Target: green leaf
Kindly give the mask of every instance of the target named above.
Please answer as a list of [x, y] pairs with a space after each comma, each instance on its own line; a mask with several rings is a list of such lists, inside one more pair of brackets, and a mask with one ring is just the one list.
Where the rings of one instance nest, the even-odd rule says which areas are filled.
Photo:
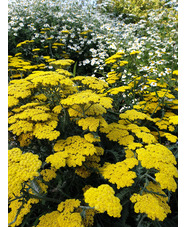
[[76, 62], [73, 69], [73, 77], [77, 76], [76, 75], [77, 66], [77, 62]]

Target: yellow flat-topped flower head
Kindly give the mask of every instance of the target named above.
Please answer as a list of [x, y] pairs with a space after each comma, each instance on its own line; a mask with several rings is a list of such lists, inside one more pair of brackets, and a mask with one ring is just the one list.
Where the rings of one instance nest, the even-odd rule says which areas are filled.
[[[143, 194], [142, 195], [135, 193], [134, 193], [130, 199], [132, 203], [135, 203], [134, 208], [135, 212], [138, 213], [143, 213], [147, 214], [147, 217], [153, 220], [156, 220], [163, 221], [171, 211], [169, 205], [167, 204], [168, 198], [159, 185], [154, 183], [150, 182], [150, 184], [146, 187], [149, 192], [143, 192]], [[161, 194], [165, 196], [163, 196], [155, 194], [152, 192]]]
[[134, 49], [131, 53], [130, 51], [130, 55], [133, 55], [138, 54], [142, 51], [136, 51], [138, 50], [135, 51]]
[[175, 166], [176, 165], [176, 161], [175, 157], [169, 149], [162, 145], [157, 143], [158, 144], [151, 144], [144, 147], [146, 148], [140, 148], [136, 150], [136, 152], [138, 156], [138, 160], [140, 161], [142, 166], [148, 169], [154, 168], [155, 169], [159, 171], [159, 172], [155, 174], [155, 177], [156, 181], [160, 183], [162, 189], [167, 189], [174, 192], [176, 190], [177, 186], [177, 185], [174, 178], [177, 178], [178, 176], [177, 170]]
[[70, 59], [59, 59], [61, 60], [56, 60], [49, 63], [49, 64], [53, 66], [57, 69], [65, 69], [70, 66], [74, 63], [74, 61]]
[[51, 155], [46, 158], [46, 162], [51, 163], [51, 165], [57, 169], [66, 165], [70, 167], [72, 167], [81, 166], [88, 156], [92, 156], [98, 152], [96, 148], [93, 144], [89, 142], [85, 139], [79, 136], [71, 136], [73, 137], [69, 137], [65, 140], [58, 140], [54, 146], [54, 151], [56, 151], [56, 153]]
[[129, 171], [129, 169], [131, 169], [136, 165], [138, 165], [138, 160], [134, 158], [128, 158], [121, 162], [117, 162], [116, 164], [105, 163], [103, 167], [100, 168], [100, 171], [104, 178], [109, 180], [112, 184], [116, 184], [118, 189], [131, 186], [134, 182], [134, 180], [133, 179], [137, 177], [136, 173], [132, 171]]
[[9, 187], [8, 196], [9, 198], [13, 198], [16, 196], [20, 196], [21, 191], [23, 183], [35, 179], [33, 178], [39, 176], [39, 172], [37, 171], [40, 169], [42, 162], [39, 160], [39, 156], [28, 152], [23, 154], [21, 150], [18, 148], [14, 148], [8, 151], [8, 161], [9, 165], [8, 170], [8, 189]]
[[119, 198], [118, 199], [115, 195], [114, 197], [115, 192], [113, 189], [113, 188], [106, 184], [102, 184], [97, 188], [93, 188], [93, 187], [89, 189], [84, 193], [85, 201], [85, 202], [89, 204], [90, 207], [94, 207], [95, 209], [101, 213], [107, 212], [109, 216], [118, 217], [122, 216], [121, 215], [122, 206], [121, 206]]

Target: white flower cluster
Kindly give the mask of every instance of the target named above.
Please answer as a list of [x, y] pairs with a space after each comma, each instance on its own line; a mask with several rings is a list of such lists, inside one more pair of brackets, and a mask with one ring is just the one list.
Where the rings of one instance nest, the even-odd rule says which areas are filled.
[[[172, 63], [177, 61], [178, 56], [177, 37], [177, 20], [173, 12], [166, 9], [151, 10], [148, 15], [148, 22], [143, 18], [137, 23], [133, 23], [125, 24], [120, 17], [111, 19], [107, 14], [100, 13], [94, 2], [83, 1], [37, 0], [17, 0], [9, 2], [9, 35], [17, 36], [24, 27], [29, 28], [31, 39], [37, 39], [45, 45], [45, 40], [53, 38], [57, 42], [64, 44], [64, 51], [71, 56], [77, 55], [81, 56], [78, 66], [83, 66], [88, 65], [94, 68], [93, 73], [103, 72], [105, 65], [105, 59], [118, 51], [123, 50], [126, 54], [134, 50], [141, 50], [140, 54], [136, 58], [141, 60], [138, 66], [138, 70], [146, 75], [146, 73], [161, 76], [170, 71], [165, 69], [170, 68]], [[167, 30], [171, 30], [170, 36], [161, 37], [160, 27], [165, 26]], [[161, 24], [161, 19], [168, 16], [169, 22], [165, 24]], [[51, 30], [44, 33], [40, 32], [42, 28], [48, 28]], [[166, 61], [167, 56], [172, 54], [172, 61]], [[102, 5], [104, 6], [111, 3], [103, 1]], [[53, 18], [53, 22], [49, 21], [49, 18]], [[62, 33], [67, 30], [70, 33]], [[160, 68], [164, 64], [164, 69]]]

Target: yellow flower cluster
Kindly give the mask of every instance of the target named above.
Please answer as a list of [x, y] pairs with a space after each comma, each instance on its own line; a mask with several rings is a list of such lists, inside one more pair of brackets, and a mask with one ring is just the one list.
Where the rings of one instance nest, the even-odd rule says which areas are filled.
[[107, 75], [108, 78], [105, 80], [109, 83], [107, 84], [112, 84], [119, 80], [121, 78], [122, 74], [121, 72], [112, 71], [114, 70], [124, 66], [129, 63], [128, 62], [128, 61], [121, 60], [119, 59], [123, 58], [124, 52], [117, 52], [117, 53], [113, 55], [107, 59], [106, 58], [105, 63], [106, 65], [111, 64], [112, 66], [112, 70]]
[[39, 219], [39, 225], [38, 223], [37, 227], [60, 227], [59, 222], [58, 224], [58, 219], [56, 218], [58, 218], [60, 214], [58, 211], [54, 211], [50, 213], [48, 213], [46, 214], [41, 216]]
[[178, 116], [170, 116], [169, 119], [169, 123], [176, 125], [178, 125]]
[[24, 133], [26, 134], [21, 134], [18, 138], [18, 140], [20, 144], [21, 147], [28, 146], [31, 142], [33, 138], [33, 134], [31, 133]]
[[85, 164], [79, 167], [77, 166], [75, 171], [77, 175], [81, 176], [82, 178], [86, 178], [90, 176], [93, 171], [94, 173], [96, 169], [98, 171], [100, 167], [100, 164], [99, 163], [101, 159], [100, 156], [104, 154], [104, 149], [100, 147], [95, 146], [97, 153], [91, 156], [89, 156], [87, 157], [85, 162], [83, 163]]
[[8, 95], [8, 107], [12, 107], [15, 106], [19, 103], [19, 99], [18, 99], [11, 95]]
[[33, 73], [29, 75], [26, 79], [27, 81], [31, 81], [34, 87], [36, 87], [41, 84], [44, 86], [52, 85], [53, 86], [61, 85], [64, 86], [71, 87], [73, 84], [72, 80], [63, 75], [58, 73], [59, 72], [51, 71], [34, 71]]
[[42, 162], [39, 160], [38, 155], [35, 155], [31, 153], [26, 153], [22, 154], [22, 151], [18, 148], [14, 148], [8, 151], [8, 187], [9, 189], [8, 194], [9, 198], [14, 198], [14, 196], [20, 196], [20, 191], [22, 188], [22, 183], [32, 180], [36, 177], [39, 176], [38, 170], [40, 169]]
[[95, 136], [91, 133], [88, 133], [84, 135], [84, 137], [88, 142], [92, 143], [96, 142], [100, 142], [100, 138], [98, 135], [97, 137]]
[[140, 119], [138, 120], [143, 120], [148, 119], [146, 120], [154, 121], [151, 117], [144, 113], [137, 111], [133, 109], [132, 110], [128, 110], [124, 113], [120, 114], [120, 118], [123, 119], [128, 119], [130, 121], [134, 121]]
[[143, 145], [140, 143], [132, 142], [134, 143], [130, 143], [128, 146], [129, 149], [134, 150], [138, 147], [142, 147]]
[[83, 222], [81, 216], [79, 212], [74, 212], [72, 213], [68, 212], [64, 212], [60, 214], [57, 219], [60, 227], [67, 227], [65, 226], [72, 227], [84, 227]]
[[68, 111], [70, 116], [73, 117], [82, 117], [84, 112], [84, 115], [91, 116], [98, 116], [103, 114], [107, 112], [105, 108], [99, 104], [93, 104], [89, 103], [91, 104], [86, 104], [82, 106], [83, 105], [73, 105], [70, 107], [69, 107]]
[[73, 80], [73, 81], [78, 82], [78, 87], [95, 90], [95, 91], [99, 93], [103, 93], [103, 92], [107, 87], [108, 89], [108, 84], [106, 82], [95, 77], [87, 76], [76, 76]]
[[156, 123], [155, 123], [161, 131], [162, 129], [167, 130], [171, 132], [175, 130], [175, 127], [172, 125], [171, 125], [169, 121], [170, 117], [178, 118], [176, 117], [179, 117], [175, 114], [171, 112], [166, 112], [163, 117], [162, 119], [158, 118], [154, 119], [156, 120]]
[[33, 137], [34, 136], [38, 138], [39, 139], [46, 139], [53, 140], [57, 138], [59, 135], [61, 133], [53, 129], [57, 128], [56, 127], [58, 123], [58, 119], [56, 114], [52, 113], [48, 107], [35, 102], [31, 103], [28, 103], [16, 109], [13, 109], [12, 112], [16, 112], [15, 114], [9, 117], [9, 123], [10, 125], [9, 130], [11, 131], [18, 136], [20, 136], [19, 138], [20, 144], [24, 146], [30, 143], [30, 141]]
[[121, 215], [122, 206], [121, 206], [119, 198], [118, 199], [115, 195], [114, 197], [115, 192], [113, 189], [113, 188], [106, 184], [102, 184], [97, 188], [92, 188], [88, 189], [84, 194], [86, 204], [87, 203], [92, 207], [93, 207], [98, 211], [101, 213], [107, 212], [109, 216], [118, 217], [122, 216]]
[[178, 76], [178, 70], [174, 70], [173, 72], [173, 76], [174, 75]]
[[63, 33], [70, 34], [70, 31], [68, 30], [63, 30], [59, 32]]
[[120, 143], [121, 140], [127, 138], [125, 139], [129, 141], [129, 143], [130, 143], [132, 139], [132, 137], [130, 140], [130, 136], [128, 131], [127, 130], [126, 126], [125, 126], [121, 124], [115, 123], [113, 123], [105, 125], [104, 126], [100, 128], [100, 132], [107, 133], [107, 135], [106, 135], [110, 140], [114, 141], [118, 141]]
[[107, 84], [113, 84], [114, 83], [121, 78], [122, 74], [123, 73], [117, 73], [116, 71], [112, 71], [107, 74], [108, 78], [105, 80], [109, 83]]
[[129, 63], [127, 62], [129, 61], [120, 61], [119, 63], [119, 67], [120, 65], [121, 67]]
[[116, 62], [118, 58], [119, 59], [122, 58], [124, 54], [125, 53], [119, 52], [117, 52], [117, 53], [106, 59], [105, 62], [107, 64], [111, 64]]
[[58, 120], [54, 115], [54, 118], [52, 118], [49, 120], [43, 123], [36, 123], [33, 131], [33, 135], [39, 139], [47, 139], [51, 141], [57, 139], [59, 137], [60, 133], [59, 131], [55, 130], [53, 130], [57, 127], [58, 121], [56, 120]]
[[18, 43], [16, 47], [19, 47], [25, 44], [32, 43], [35, 41], [33, 40], [25, 40], [25, 41]]
[[63, 227], [69, 226], [70, 227], [84, 227], [81, 216], [79, 212], [75, 212], [75, 209], [79, 207], [80, 205], [80, 200], [72, 199], [68, 199], [64, 202], [61, 202], [58, 206], [58, 210], [60, 213], [60, 214], [57, 219], [60, 226]]
[[[178, 123], [178, 116], [172, 112], [169, 112], [169, 111], [164, 114], [163, 118], [154, 118], [156, 126], [161, 130], [165, 130], [164, 131], [160, 131], [158, 132], [154, 131], [150, 132], [157, 138], [160, 136], [161, 137], [165, 137], [169, 142], [174, 143], [176, 142], [178, 138], [174, 135], [172, 134], [176, 128], [176, 127]], [[169, 133], [170, 132], [172, 133]]]
[[61, 60], [56, 60], [49, 63], [49, 64], [53, 66], [57, 69], [65, 69], [74, 63], [74, 61], [70, 59], [59, 59]]
[[61, 74], [65, 76], [69, 76], [68, 77], [72, 75], [68, 70], [62, 69], [56, 69], [56, 73], [57, 71], [60, 75]]
[[86, 209], [85, 218], [83, 218], [83, 223], [85, 227], [88, 227], [93, 226], [94, 222], [94, 217], [97, 212], [96, 210], [92, 209]]
[[121, 86], [119, 87], [112, 88], [107, 91], [107, 93], [115, 95], [121, 92], [122, 93], [123, 93], [127, 90], [131, 88], [128, 86]]
[[85, 35], [90, 32], [93, 32], [93, 30], [89, 30], [91, 29], [84, 31], [79, 34], [81, 35]]
[[149, 114], [155, 113], [159, 110], [161, 109], [161, 104], [159, 104], [158, 99], [157, 97], [151, 95], [151, 93], [146, 95], [144, 93], [144, 101], [140, 101], [138, 104], [133, 106], [134, 109], [139, 110], [143, 110], [144, 113], [151, 113]]
[[20, 120], [14, 123], [9, 127], [9, 131], [11, 131], [18, 136], [22, 133], [24, 133], [31, 132], [33, 129], [33, 124], [29, 122], [28, 122], [25, 120]]
[[13, 58], [13, 56], [9, 56], [8, 61], [8, 70], [10, 73], [10, 79], [19, 78], [23, 78], [27, 72], [29, 72], [33, 70], [35, 70], [41, 67], [38, 66], [40, 65], [31, 65], [31, 63], [30, 61], [26, 61], [22, 59], [19, 55], [21, 55], [21, 53], [16, 54]]
[[139, 54], [141, 51], [134, 50], [129, 54], [132, 55]]
[[[169, 108], [175, 110], [173, 109], [178, 109], [178, 100], [174, 97], [176, 96], [172, 95], [170, 90], [164, 89], [162, 89], [156, 92], [148, 92], [147, 94], [143, 94], [144, 98], [144, 101], [140, 101], [138, 104], [133, 106], [133, 108], [138, 110], [142, 109], [144, 113], [145, 112], [150, 114], [155, 113], [159, 110], [166, 104]], [[162, 99], [164, 100], [162, 104]]]
[[155, 136], [150, 133], [144, 132], [137, 132], [136, 135], [137, 137], [142, 139], [143, 143], [152, 144], [152, 143], [156, 143], [157, 141], [155, 137]]
[[36, 48], [31, 51], [35, 52], [40, 51], [40, 48]]
[[8, 107], [12, 107], [18, 104], [19, 103], [19, 99], [21, 98], [23, 99], [29, 97], [31, 94], [31, 89], [33, 88], [33, 84], [25, 79], [21, 79], [19, 80], [15, 80], [11, 81], [9, 86], [8, 87]]
[[171, 191], [175, 191], [177, 187], [177, 185], [174, 179], [174, 177], [178, 177], [177, 169], [174, 165], [176, 164], [176, 160], [175, 157], [169, 149], [164, 146], [160, 144], [151, 144], [146, 146], [144, 147], [146, 148], [140, 148], [136, 150], [137, 156], [138, 154], [138, 159], [141, 163], [142, 166], [148, 169], [153, 168], [157, 169], [159, 172], [155, 174], [156, 180], [156, 181], [160, 183], [162, 189], [167, 189]]
[[84, 119], [85, 118], [83, 118], [78, 121], [78, 125], [83, 127], [81, 128], [84, 130], [90, 129], [88, 130], [91, 131], [96, 132], [98, 127], [99, 127], [100, 123], [100, 119], [98, 118], [92, 117], [88, 117]]
[[[72, 117], [83, 117], [85, 118], [87, 116], [97, 116], [101, 117], [102, 113], [106, 113], [106, 109], [111, 108], [112, 108], [112, 102], [113, 100], [109, 97], [105, 97], [105, 96], [101, 94], [97, 94], [94, 92], [90, 90], [85, 90], [75, 94], [69, 95], [66, 99], [62, 99], [61, 102], [61, 104], [65, 107], [63, 108], [68, 108], [69, 115]], [[100, 124], [104, 124], [105, 120], [102, 118], [99, 119]], [[86, 121], [89, 119], [85, 120]]]
[[[144, 213], [148, 215], [146, 216], [153, 220], [158, 219], [159, 221], [163, 221], [167, 216], [168, 213], [172, 213], [171, 212], [169, 205], [167, 204], [168, 198], [159, 185], [154, 183], [150, 182], [148, 186], [145, 188], [150, 192], [143, 192], [143, 194], [141, 195], [134, 193], [130, 199], [132, 203], [135, 203], [134, 208], [135, 212], [138, 213]], [[161, 194], [162, 195], [157, 195], [157, 193]]]
[[75, 199], [68, 199], [64, 202], [61, 202], [58, 206], [58, 211], [61, 212], [73, 212], [75, 208], [78, 208], [79, 207], [81, 202], [79, 201], [81, 200]]
[[40, 95], [36, 95], [33, 97], [35, 100], [42, 101], [46, 101], [47, 99], [46, 95], [42, 94], [38, 94]]
[[111, 140], [114, 141], [118, 141], [119, 144], [125, 146], [127, 146], [133, 143], [134, 141], [134, 136], [130, 135], [129, 132], [133, 133], [139, 138], [141, 138], [144, 143], [148, 143], [148, 144], [157, 142], [156, 138], [151, 134], [149, 129], [145, 127], [141, 127], [135, 124], [130, 124], [128, 123], [124, 120], [119, 120], [118, 123], [112, 123], [108, 125], [108, 123], [106, 126], [106, 124], [100, 127], [100, 131], [107, 134], [106, 136]]
[[29, 122], [31, 120], [34, 121], [46, 121], [51, 118], [51, 114], [49, 113], [50, 109], [46, 106], [42, 106], [38, 104], [40, 103], [32, 103], [32, 106], [25, 105], [20, 107], [20, 111], [12, 117], [9, 120], [10, 123], [14, 123], [18, 120], [17, 119], [25, 120], [26, 118]]
[[[24, 216], [28, 214], [30, 211], [33, 203], [34, 204], [39, 202], [39, 200], [34, 198], [35, 199], [31, 198], [33, 199], [29, 199], [28, 202], [23, 205], [23, 202], [18, 200], [15, 200], [10, 203], [9, 207], [11, 210], [8, 214], [8, 223], [11, 223], [12, 223], [12, 224], [10, 225], [11, 227], [20, 226], [21, 222], [22, 223]], [[15, 222], [14, 220], [19, 209], [20, 209], [20, 211]]]
[[170, 93], [171, 91], [166, 89], [162, 89], [156, 92], [151, 92], [151, 95], [154, 96], [158, 96], [160, 98], [164, 98], [165, 97], [169, 99], [175, 99], [175, 96]]
[[62, 106], [60, 105], [55, 106], [52, 110], [53, 112], [57, 114], [61, 113], [62, 109]]
[[48, 227], [52, 226], [57, 227], [86, 227], [93, 226], [94, 220], [94, 216], [96, 212], [94, 209], [87, 209], [85, 210], [85, 214], [82, 219], [80, 212], [81, 213], [83, 210], [83, 208], [80, 208], [80, 200], [76, 199], [67, 199], [66, 201], [62, 202], [58, 205], [57, 211], [54, 211], [50, 213], [48, 213], [44, 215], [39, 218], [39, 223], [36, 227]]
[[[112, 104], [112, 100], [111, 98], [102, 96], [97, 94], [90, 90], [86, 90], [69, 96], [65, 99], [63, 99], [61, 100], [61, 104], [67, 106], [80, 105], [84, 105], [88, 104], [91, 105], [96, 104], [100, 104], [102, 107], [107, 108], [112, 108], [111, 102]], [[86, 110], [85, 111], [86, 113]]]
[[85, 161], [87, 156], [92, 155], [97, 153], [97, 151], [94, 145], [90, 143], [86, 140], [83, 138], [79, 136], [71, 136], [73, 137], [69, 137], [65, 140], [58, 140], [56, 144], [54, 145], [54, 149], [57, 153], [51, 155], [47, 157], [46, 162], [50, 162], [52, 166], [59, 170], [60, 167], [64, 167], [66, 164], [70, 167], [81, 166], [83, 161]]
[[[142, 139], [142, 142], [145, 143], [149, 144], [154, 143], [158, 142], [157, 141], [155, 137], [147, 127], [143, 126], [138, 126], [137, 124], [133, 124], [127, 123], [129, 122], [124, 119], [118, 121], [119, 124], [123, 124], [125, 126], [126, 130], [127, 130], [134, 134], [139, 138]], [[124, 144], [126, 143], [122, 144], [122, 145], [126, 145]], [[129, 142], [132, 143], [132, 142], [133, 141]], [[129, 144], [130, 143], [126, 144], [129, 145]], [[150, 119], [151, 121], [151, 118]]]
[[176, 143], [177, 139], [178, 139], [177, 136], [173, 135], [169, 133], [161, 133], [163, 134], [160, 133], [161, 138], [162, 137], [166, 137], [168, 141], [173, 142], [171, 143]]
[[56, 178], [57, 174], [56, 173], [57, 170], [54, 168], [50, 168], [52, 169], [45, 169], [40, 172], [40, 173], [42, 176], [44, 181], [48, 182], [54, 178]]
[[134, 158], [128, 158], [121, 162], [117, 162], [116, 164], [107, 163], [103, 164], [105, 165], [99, 169], [104, 178], [109, 180], [112, 184], [116, 184], [118, 189], [131, 186], [134, 182], [134, 180], [133, 179], [137, 177], [136, 173], [128, 170], [131, 169], [135, 166], [138, 165], [138, 160]]
[[68, 156], [68, 154], [64, 152], [58, 152], [54, 154], [47, 157], [46, 160], [47, 163], [51, 163], [51, 166], [57, 169], [61, 168], [62, 167], [66, 166], [66, 160]]

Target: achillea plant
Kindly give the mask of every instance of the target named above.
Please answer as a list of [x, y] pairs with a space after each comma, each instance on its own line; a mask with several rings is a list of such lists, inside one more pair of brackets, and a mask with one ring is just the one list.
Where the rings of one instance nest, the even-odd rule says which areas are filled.
[[[167, 8], [152, 10], [148, 10], [148, 17], [142, 19], [135, 23], [128, 23], [131, 18], [113, 18], [113, 14], [105, 15], [97, 11], [95, 7], [88, 4], [54, 2], [50, 0], [40, 1], [31, 0], [33, 4], [29, 2], [16, 1], [14, 5], [10, 4], [9, 15], [9, 35], [10, 39], [8, 104], [9, 110], [9, 226], [82, 226], [176, 226], [177, 207], [175, 202], [177, 198], [178, 116], [177, 25], [177, 12], [173, 8], [174, 4]], [[135, 8], [139, 9], [137, 4]]]
[[[74, 62], [70, 60], [58, 60], [50, 63], [57, 67], [55, 71], [34, 71], [25, 78], [12, 80], [9, 85], [9, 130], [15, 145], [9, 150], [9, 206], [11, 210], [9, 217], [10, 226], [18, 226], [24, 222], [34, 226], [94, 226], [105, 217], [111, 221], [113, 225], [118, 223], [123, 216], [123, 209], [136, 212], [130, 217], [135, 224], [135, 215], [142, 217], [141, 222], [163, 222], [171, 210], [169, 203], [171, 198], [170, 193], [176, 191], [177, 186], [176, 180], [177, 176], [176, 159], [170, 147], [177, 141], [175, 130], [177, 124], [175, 111], [176, 102], [171, 90], [162, 89], [157, 87], [155, 91], [144, 92], [136, 85], [140, 83], [136, 76], [136, 83], [132, 83], [130, 79], [121, 86], [121, 81], [116, 80], [113, 84], [96, 78], [87, 76], [75, 76], [64, 68]], [[134, 108], [125, 108], [125, 99], [134, 100], [132, 92], [136, 93]], [[149, 96], [153, 97], [152, 102], [158, 103], [155, 109], [141, 107], [150, 105]], [[116, 54], [119, 58], [113, 57], [122, 62], [123, 54]], [[117, 70], [121, 70], [127, 64], [123, 64]], [[128, 98], [124, 97], [124, 93], [128, 93]], [[123, 222], [128, 223], [127, 216]], [[29, 218], [31, 213], [35, 219]], [[172, 102], [166, 100], [172, 97]], [[121, 109], [119, 113], [117, 111], [119, 107]]]

